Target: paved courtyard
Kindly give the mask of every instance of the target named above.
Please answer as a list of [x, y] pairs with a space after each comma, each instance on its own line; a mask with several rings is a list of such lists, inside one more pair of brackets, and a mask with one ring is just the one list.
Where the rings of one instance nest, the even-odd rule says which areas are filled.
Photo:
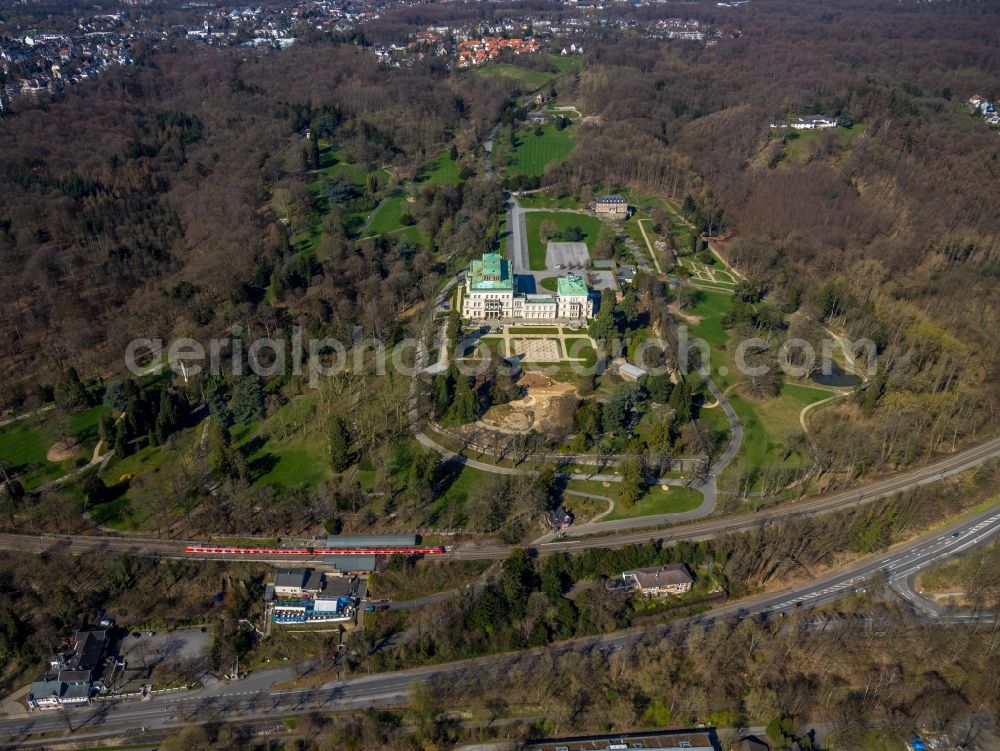
[[592, 271], [587, 272], [586, 276], [591, 282], [590, 286], [592, 290], [598, 292], [604, 289], [609, 289], [613, 291], [618, 291], [618, 286], [614, 274], [610, 271]]
[[554, 362], [562, 359], [558, 342], [551, 338], [530, 338], [526, 339], [513, 339], [513, 351], [515, 355], [522, 356], [525, 361], [535, 361]]
[[555, 270], [558, 266], [560, 271], [573, 269], [580, 270], [587, 268], [589, 260], [589, 255], [586, 243], [582, 242], [548, 242], [546, 249], [546, 265], [549, 271]]

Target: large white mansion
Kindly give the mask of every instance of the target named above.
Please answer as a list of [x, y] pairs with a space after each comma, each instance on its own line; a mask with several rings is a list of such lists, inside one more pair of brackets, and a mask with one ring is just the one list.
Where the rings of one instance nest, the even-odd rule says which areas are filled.
[[491, 319], [514, 319], [533, 320], [588, 319], [593, 316], [593, 303], [585, 280], [578, 276], [570, 274], [557, 278], [557, 289], [554, 293], [530, 294], [516, 292], [514, 278], [509, 262], [505, 260], [497, 253], [487, 253], [479, 260], [472, 260], [466, 277], [462, 308], [463, 318], [476, 320]]

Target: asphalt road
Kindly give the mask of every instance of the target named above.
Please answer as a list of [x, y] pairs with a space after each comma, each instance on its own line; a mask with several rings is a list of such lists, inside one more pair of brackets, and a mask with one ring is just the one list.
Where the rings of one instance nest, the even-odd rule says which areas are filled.
[[512, 194], [509, 198], [507, 224], [508, 235], [507, 250], [508, 258], [514, 273], [531, 275], [524, 213], [524, 209], [518, 203], [516, 198]]
[[[38, 711], [26, 716], [0, 718], [0, 743], [14, 747], [29, 734], [66, 732], [68, 724], [76, 731], [85, 727], [88, 738], [94, 734], [179, 727], [194, 721], [253, 719], [276, 716], [314, 709], [334, 711], [405, 703], [410, 683], [435, 677], [445, 678], [488, 665], [495, 668], [547, 652], [559, 654], [575, 650], [598, 650], [607, 656], [650, 637], [647, 629], [635, 628], [599, 637], [576, 639], [548, 647], [402, 671], [350, 678], [307, 689], [275, 689], [274, 685], [291, 677], [290, 667], [259, 671], [243, 680], [193, 692], [159, 695], [147, 700], [98, 701], [94, 706], [61, 711]], [[685, 621], [672, 622], [671, 627], [696, 624], [709, 625], [721, 619], [756, 617], [779, 617], [783, 613], [799, 613], [834, 600], [885, 576], [891, 581], [909, 576], [915, 571], [988, 541], [1000, 531], [1000, 510], [992, 507], [923, 537], [881, 554], [783, 591], [731, 603]]]

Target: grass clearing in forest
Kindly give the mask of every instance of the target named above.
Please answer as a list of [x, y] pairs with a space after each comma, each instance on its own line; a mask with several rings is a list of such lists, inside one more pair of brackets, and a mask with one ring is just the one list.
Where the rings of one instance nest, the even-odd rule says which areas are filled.
[[516, 142], [508, 160], [507, 169], [508, 174], [521, 174], [531, 177], [543, 175], [548, 165], [558, 165], [565, 161], [575, 145], [575, 130], [570, 126], [560, 130], [553, 123], [537, 126], [537, 136], [535, 127], [517, 129], [515, 133]]
[[[604, 520], [628, 519], [668, 513], [680, 513], [694, 510], [700, 506], [704, 498], [700, 491], [682, 486], [668, 486], [668, 491], [657, 485], [650, 488], [644, 496], [630, 508], [623, 508], [616, 499], [614, 510]], [[617, 493], [612, 491], [611, 496], [616, 497]]]
[[419, 179], [428, 181], [432, 184], [437, 185], [457, 185], [460, 181], [458, 164], [456, 160], [452, 160], [450, 156], [450, 149], [445, 149], [433, 160], [429, 163], [427, 168]]

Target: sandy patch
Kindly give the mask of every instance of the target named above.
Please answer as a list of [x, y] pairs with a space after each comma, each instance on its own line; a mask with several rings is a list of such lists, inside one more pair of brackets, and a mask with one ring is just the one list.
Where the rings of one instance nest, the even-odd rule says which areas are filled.
[[548, 433], [571, 429], [577, 401], [576, 389], [573, 384], [555, 381], [544, 375], [532, 372], [524, 372], [518, 382], [526, 391], [525, 396], [509, 403], [490, 408], [480, 421], [483, 426], [506, 432], [525, 432], [532, 430]]
[[80, 444], [78, 441], [58, 441], [49, 448], [46, 455], [46, 459], [50, 462], [60, 462], [71, 458], [76, 455]]
[[671, 302], [668, 306], [669, 311], [678, 318], [683, 320], [688, 323], [694, 325], [700, 323], [702, 317], [688, 314], [682, 311], [678, 304], [675, 302]]

